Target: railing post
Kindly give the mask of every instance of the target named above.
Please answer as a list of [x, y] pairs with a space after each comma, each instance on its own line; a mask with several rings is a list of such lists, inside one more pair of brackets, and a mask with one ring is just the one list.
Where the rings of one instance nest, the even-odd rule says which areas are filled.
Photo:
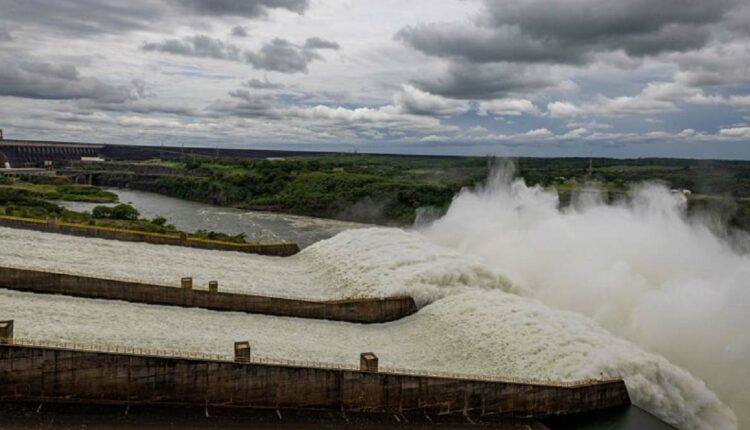
[[245, 341], [240, 342], [235, 342], [234, 347], [234, 362], [249, 363], [251, 359], [251, 350], [249, 342]]
[[360, 371], [371, 372], [378, 372], [378, 357], [374, 353], [370, 352], [360, 354]]
[[181, 288], [186, 289], [192, 289], [193, 285], [193, 279], [190, 277], [185, 277], [181, 278]]
[[210, 281], [209, 280], [208, 288], [209, 292], [215, 293], [218, 292], [218, 281], [214, 280]]
[[7, 320], [5, 321], [0, 321], [0, 344], [9, 344], [13, 342], [14, 334], [14, 320]]

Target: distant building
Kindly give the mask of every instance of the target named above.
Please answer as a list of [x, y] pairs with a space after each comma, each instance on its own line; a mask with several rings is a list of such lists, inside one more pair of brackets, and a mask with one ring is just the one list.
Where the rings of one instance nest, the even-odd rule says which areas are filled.
[[84, 156], [79, 160], [83, 163], [91, 163], [104, 162], [105, 160], [104, 158], [98, 157], [94, 157]]

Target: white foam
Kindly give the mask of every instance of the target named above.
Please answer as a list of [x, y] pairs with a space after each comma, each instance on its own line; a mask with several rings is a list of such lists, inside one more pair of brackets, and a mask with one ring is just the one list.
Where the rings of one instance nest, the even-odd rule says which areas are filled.
[[559, 209], [557, 194], [512, 178], [512, 168], [498, 170], [485, 187], [477, 190], [465, 190], [455, 198], [446, 216], [422, 230], [434, 242], [477, 257], [550, 306], [574, 311], [593, 318], [615, 334], [630, 340], [647, 350], [660, 354], [704, 380], [738, 415], [743, 427], [750, 426], [750, 325], [750, 256], [739, 253], [705, 226], [687, 218], [685, 196], [672, 193], [660, 184], [646, 184], [635, 188], [627, 200], [607, 206], [596, 193], [587, 193], [570, 208]]
[[0, 290], [0, 316], [17, 320], [17, 335], [80, 341], [100, 341], [146, 347], [166, 348], [231, 354], [232, 341], [250, 339], [257, 354], [355, 364], [360, 352], [374, 350], [384, 365], [422, 370], [500, 375], [504, 377], [567, 381], [598, 377], [623, 377], [635, 403], [680, 426], [687, 429], [736, 428], [734, 416], [701, 381], [666, 361], [606, 332], [590, 319], [570, 312], [556, 311], [527, 296], [533, 293], [509, 282], [497, 270], [481, 262], [481, 258], [432, 244], [419, 233], [383, 228], [348, 231], [310, 247], [293, 258], [283, 259], [244, 254], [90, 239], [0, 228], [0, 264], [11, 264], [144, 280], [176, 280], [188, 273], [201, 282], [216, 277], [221, 284], [252, 291], [323, 297], [374, 296], [412, 294], [423, 307], [418, 314], [393, 323], [366, 326], [362, 325], [153, 306], [55, 296], [26, 294]]

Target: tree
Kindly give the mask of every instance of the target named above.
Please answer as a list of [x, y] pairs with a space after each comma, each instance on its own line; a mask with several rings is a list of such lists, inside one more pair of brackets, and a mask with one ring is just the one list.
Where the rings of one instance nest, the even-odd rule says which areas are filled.
[[131, 206], [126, 204], [119, 204], [113, 207], [101, 206], [96, 206], [92, 211], [93, 218], [102, 219], [127, 220], [137, 220], [140, 214], [138, 210]]
[[126, 204], [119, 204], [112, 208], [112, 213], [111, 218], [121, 220], [137, 220], [140, 214], [138, 210], [131, 206]]

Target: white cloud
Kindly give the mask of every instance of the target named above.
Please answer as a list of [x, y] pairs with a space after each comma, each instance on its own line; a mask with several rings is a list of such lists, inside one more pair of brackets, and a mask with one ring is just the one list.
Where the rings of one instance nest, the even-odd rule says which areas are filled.
[[590, 132], [585, 128], [581, 127], [569, 131], [566, 133], [560, 136], [561, 139], [578, 139], [584, 136]]
[[724, 128], [719, 130], [719, 135], [723, 137], [731, 138], [750, 139], [750, 127], [735, 127], [731, 128]]
[[503, 99], [497, 99], [479, 102], [477, 113], [480, 115], [492, 115], [503, 116], [507, 115], [512, 116], [516, 116], [524, 114], [538, 114], [539, 112], [537, 108], [530, 100], [524, 99], [519, 99], [505, 98]]
[[468, 102], [450, 99], [423, 91], [408, 84], [403, 84], [401, 90], [394, 97], [394, 105], [402, 112], [406, 114], [410, 114], [436, 116], [452, 116], [466, 112], [469, 108]]
[[572, 103], [568, 102], [558, 101], [548, 103], [547, 108], [547, 112], [550, 117], [555, 118], [570, 118], [578, 116], [583, 114], [586, 112], [583, 108], [579, 107]]
[[549, 130], [545, 128], [540, 128], [538, 129], [534, 129], [529, 131], [525, 133], [523, 133], [523, 136], [533, 138], [546, 138], [554, 136], [554, 133], [553, 133]]

